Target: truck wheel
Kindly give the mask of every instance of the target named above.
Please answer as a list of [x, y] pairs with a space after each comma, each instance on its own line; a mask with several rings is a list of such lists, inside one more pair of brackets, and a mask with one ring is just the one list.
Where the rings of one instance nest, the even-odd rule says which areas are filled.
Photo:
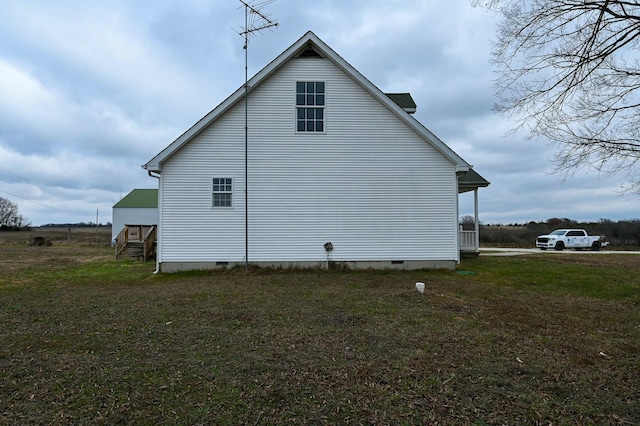
[[598, 243], [597, 241], [593, 243], [591, 247], [591, 251], [599, 251], [601, 246], [599, 242]]
[[564, 243], [560, 241], [556, 243], [555, 248], [556, 251], [561, 251], [565, 248]]

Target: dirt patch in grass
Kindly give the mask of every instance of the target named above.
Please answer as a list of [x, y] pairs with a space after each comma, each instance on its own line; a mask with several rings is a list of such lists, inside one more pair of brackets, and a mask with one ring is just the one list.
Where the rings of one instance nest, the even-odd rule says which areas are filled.
[[[75, 247], [54, 246], [45, 250], [41, 261], [13, 270], [12, 277], [21, 277], [18, 286], [3, 272], [0, 276], [0, 343], [0, 423], [286, 424], [634, 424], [640, 416], [640, 316], [636, 260], [623, 256], [598, 258], [598, 264], [584, 263], [575, 256], [474, 259], [463, 266], [476, 273], [463, 275], [448, 271], [387, 272], [383, 271], [226, 271], [152, 275], [152, 264], [114, 261], [108, 248], [93, 247], [82, 257]], [[595, 274], [607, 293], [594, 295], [589, 278]], [[427, 283], [424, 296], [414, 290], [416, 280]]]

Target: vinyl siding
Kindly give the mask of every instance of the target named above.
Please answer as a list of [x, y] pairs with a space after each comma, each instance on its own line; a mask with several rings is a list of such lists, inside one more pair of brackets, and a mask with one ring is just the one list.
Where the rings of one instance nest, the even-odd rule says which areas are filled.
[[[307, 58], [291, 60], [250, 94], [249, 113], [249, 261], [326, 261], [323, 243], [331, 241], [334, 247], [333, 261], [420, 260], [457, 260], [457, 187], [454, 165], [329, 60]], [[245, 253], [244, 211], [244, 102], [240, 102], [173, 155], [162, 167], [162, 241], [159, 262], [241, 262]], [[326, 81], [325, 134], [295, 133], [295, 81]], [[212, 209], [212, 181], [213, 177], [232, 177], [234, 186], [233, 207], [229, 209]]]

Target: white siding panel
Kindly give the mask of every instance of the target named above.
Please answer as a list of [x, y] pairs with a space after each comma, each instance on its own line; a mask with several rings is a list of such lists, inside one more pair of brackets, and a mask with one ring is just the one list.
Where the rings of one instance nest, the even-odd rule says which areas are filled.
[[[332, 258], [337, 261], [414, 260], [457, 260], [457, 190], [454, 166], [390, 111], [328, 60], [309, 58], [292, 60], [250, 94], [249, 115], [249, 261], [321, 261], [327, 258], [323, 243], [331, 241], [334, 247]], [[162, 175], [163, 241], [161, 258], [163, 262], [181, 261], [202, 262], [223, 261], [238, 262], [243, 260], [245, 251], [244, 211], [244, 105], [241, 101], [163, 164]], [[326, 81], [326, 134], [295, 133], [295, 81]], [[212, 177], [232, 177], [234, 181], [234, 206], [230, 209], [212, 209], [211, 181]]]

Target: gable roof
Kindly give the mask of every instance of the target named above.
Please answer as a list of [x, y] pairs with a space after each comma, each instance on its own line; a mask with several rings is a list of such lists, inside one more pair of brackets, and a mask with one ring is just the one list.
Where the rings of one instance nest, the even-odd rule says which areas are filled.
[[113, 206], [113, 208], [158, 208], [158, 189], [134, 189]]
[[[309, 31], [250, 79], [247, 84], [249, 93], [291, 59], [300, 56], [319, 56], [331, 60], [335, 65], [352, 78], [365, 90], [377, 99], [410, 127], [420, 135], [455, 166], [457, 171], [467, 171], [472, 167], [456, 153], [389, 97], [380, 90], [311, 31]], [[238, 102], [244, 99], [245, 86], [243, 85], [158, 154], [141, 167], [150, 172], [160, 173], [162, 169], [162, 163]]]

